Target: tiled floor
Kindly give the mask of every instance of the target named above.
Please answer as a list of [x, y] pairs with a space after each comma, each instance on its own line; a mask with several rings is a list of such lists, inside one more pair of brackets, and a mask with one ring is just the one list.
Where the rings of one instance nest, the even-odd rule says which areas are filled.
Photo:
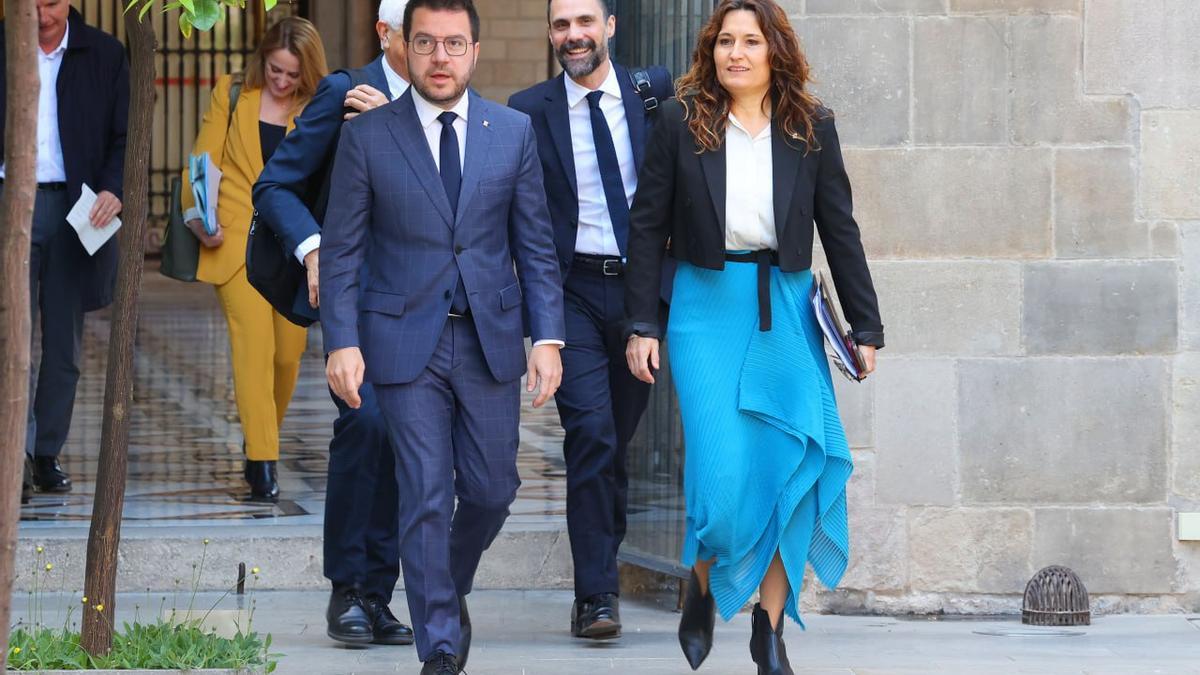
[[[140, 305], [141, 314], [135, 359], [135, 400], [130, 437], [128, 482], [124, 515], [127, 522], [224, 520], [231, 524], [264, 521], [319, 525], [323, 506], [328, 443], [336, 413], [325, 386], [319, 330], [309, 331], [309, 347], [302, 362], [300, 379], [281, 432], [280, 479], [282, 498], [275, 506], [244, 502], [247, 489], [241, 477], [242, 437], [233, 396], [226, 327], [211, 286], [166, 280], [151, 265], [146, 271]], [[109, 324], [107, 311], [87, 316], [84, 363], [71, 431], [61, 462], [76, 483], [73, 492], [64, 496], [38, 494], [21, 512], [27, 526], [89, 520], [99, 451]], [[535, 412], [528, 404], [524, 407], [519, 465], [523, 483], [510, 518], [510, 524], [561, 523], [565, 516], [565, 472], [561, 456], [561, 431], [553, 404]]]

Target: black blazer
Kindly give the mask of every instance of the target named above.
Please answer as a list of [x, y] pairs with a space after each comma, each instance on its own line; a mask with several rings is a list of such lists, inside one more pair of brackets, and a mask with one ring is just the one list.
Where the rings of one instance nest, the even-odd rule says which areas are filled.
[[[628, 265], [626, 272], [627, 333], [662, 338], [663, 330], [658, 321], [658, 281], [664, 257], [664, 244], [670, 241], [670, 256], [706, 269], [725, 269], [726, 157], [724, 149], [701, 152], [685, 121], [684, 104], [673, 100], [663, 103], [661, 118], [648, 145], [631, 214]], [[819, 148], [806, 152], [803, 140], [789, 139], [772, 123], [775, 216], [780, 270], [792, 272], [811, 268], [815, 220], [845, 315], [859, 344], [883, 347], [884, 339], [877, 300], [852, 209], [851, 187], [845, 170], [832, 113], [827, 111], [814, 129]]]
[[[124, 48], [116, 38], [86, 24], [77, 10], [71, 8], [68, 20], [69, 28], [68, 42], [56, 84], [60, 138], [66, 172], [68, 200], [72, 205], [79, 199], [82, 184], [86, 183], [97, 193], [107, 190], [123, 199], [123, 176], [129, 101], [129, 70]], [[85, 310], [95, 310], [112, 303], [117, 263], [117, 238], [113, 238], [91, 257], [83, 254], [88, 263], [80, 273]], [[0, 104], [7, 110], [4, 22], [0, 22]], [[3, 150], [6, 119], [0, 114], [0, 154]]]

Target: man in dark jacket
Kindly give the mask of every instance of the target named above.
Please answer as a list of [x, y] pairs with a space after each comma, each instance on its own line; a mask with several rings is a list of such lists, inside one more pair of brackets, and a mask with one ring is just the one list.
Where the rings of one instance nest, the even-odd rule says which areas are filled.
[[[124, 48], [117, 39], [88, 25], [67, 0], [38, 0], [40, 96], [38, 101], [37, 184], [30, 263], [32, 317], [41, 324], [41, 361], [31, 369], [31, 391], [26, 452], [33, 457], [33, 485], [42, 492], [69, 492], [72, 483], [57, 461], [69, 431], [78, 379], [84, 313], [112, 303], [117, 263], [116, 240], [111, 240], [90, 257], [65, 217], [79, 198], [84, 184], [98, 195], [89, 217], [93, 227], [104, 227], [120, 212], [129, 99], [129, 71]], [[0, 21], [0, 103], [6, 108], [6, 63], [3, 25]], [[0, 115], [0, 152], [3, 148], [5, 119]], [[0, 191], [5, 170], [0, 166]]]

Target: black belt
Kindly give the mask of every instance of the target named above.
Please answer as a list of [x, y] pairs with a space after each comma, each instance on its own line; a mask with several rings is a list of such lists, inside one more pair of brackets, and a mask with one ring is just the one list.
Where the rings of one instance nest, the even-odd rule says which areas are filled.
[[772, 317], [770, 297], [770, 270], [772, 266], [779, 266], [778, 252], [769, 249], [744, 253], [726, 253], [725, 260], [731, 262], [748, 262], [757, 264], [757, 290], [760, 319], [760, 331], [770, 331], [772, 326]]
[[616, 257], [578, 253], [573, 256], [572, 268], [595, 272], [608, 276], [621, 276], [626, 264], [623, 259]]
[[[37, 189], [44, 191], [65, 191], [68, 185], [64, 182], [48, 182], [46, 183], [37, 183]], [[0, 178], [0, 185], [3, 185], [5, 181], [4, 178]]]

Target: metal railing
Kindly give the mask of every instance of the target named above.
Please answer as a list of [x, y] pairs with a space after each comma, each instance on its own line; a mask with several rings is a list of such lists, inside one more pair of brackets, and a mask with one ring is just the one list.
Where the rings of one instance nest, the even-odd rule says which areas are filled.
[[[619, 556], [622, 561], [683, 578], [687, 572], [679, 562], [685, 531], [683, 484], [684, 441], [680, 416], [667, 356], [663, 349], [661, 368], [646, 412], [628, 450], [627, 468], [630, 482], [628, 497], [628, 530]], [[619, 20], [615, 49], [616, 60], [631, 66], [664, 65], [678, 79], [690, 65], [697, 34], [715, 5], [714, 0], [617, 0], [614, 10]]]

